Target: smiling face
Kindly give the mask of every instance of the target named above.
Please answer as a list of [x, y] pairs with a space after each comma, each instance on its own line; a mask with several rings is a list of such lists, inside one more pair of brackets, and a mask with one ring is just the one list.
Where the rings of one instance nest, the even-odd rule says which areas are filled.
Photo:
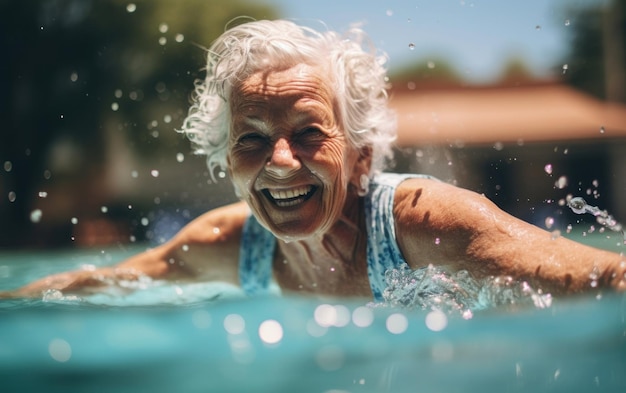
[[328, 231], [341, 215], [345, 205], [355, 203], [357, 196], [350, 184], [359, 184], [355, 180], [368, 169], [360, 169], [359, 152], [349, 144], [335, 116], [333, 93], [323, 68], [301, 64], [285, 70], [256, 73], [234, 86], [231, 95], [231, 116], [232, 120], [228, 151], [228, 164], [232, 181], [244, 200], [248, 203], [259, 222], [283, 240], [298, 240]]

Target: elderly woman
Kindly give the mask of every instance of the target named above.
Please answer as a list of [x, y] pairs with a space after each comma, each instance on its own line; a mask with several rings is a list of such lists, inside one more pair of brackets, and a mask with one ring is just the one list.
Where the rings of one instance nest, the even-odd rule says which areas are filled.
[[180, 231], [172, 240], [111, 268], [55, 274], [13, 292], [18, 296], [40, 295], [43, 289], [70, 291], [105, 282], [107, 278], [133, 278], [144, 274], [156, 278], [216, 280], [240, 285], [247, 294], [264, 293], [273, 281], [285, 292], [382, 298], [385, 271], [406, 264], [413, 269], [440, 264], [453, 271], [465, 269], [475, 276], [506, 275], [530, 281], [552, 292], [573, 292], [588, 289], [593, 278], [602, 285], [625, 289], [626, 258], [613, 253], [597, 250], [551, 234], [506, 214], [483, 196], [422, 175], [379, 173], [395, 139], [394, 117], [387, 106], [385, 60], [363, 49], [364, 33], [355, 27], [345, 37], [332, 32], [320, 33], [287, 21], [254, 21], [227, 30], [209, 49], [206, 79], [197, 84], [194, 102], [183, 128], [200, 153], [206, 154], [211, 173], [220, 168], [227, 170], [241, 202], [207, 212]]

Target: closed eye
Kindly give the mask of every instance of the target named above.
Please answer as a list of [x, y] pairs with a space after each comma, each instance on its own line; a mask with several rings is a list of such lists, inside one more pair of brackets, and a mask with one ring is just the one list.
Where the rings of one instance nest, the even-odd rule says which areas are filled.
[[298, 132], [297, 135], [299, 139], [303, 139], [302, 138], [309, 140], [310, 139], [323, 139], [327, 137], [327, 136], [322, 130], [317, 127], [307, 127]]

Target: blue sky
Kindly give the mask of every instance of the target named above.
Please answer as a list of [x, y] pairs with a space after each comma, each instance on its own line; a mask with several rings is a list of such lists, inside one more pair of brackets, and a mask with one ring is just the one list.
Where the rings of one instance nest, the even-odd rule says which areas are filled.
[[521, 58], [536, 76], [547, 76], [558, 66], [567, 62], [566, 51], [569, 32], [574, 26], [570, 18], [571, 9], [591, 4], [601, 4], [604, 0], [396, 0], [305, 0], [265, 0], [271, 4], [277, 5], [285, 18], [297, 19], [308, 25], [319, 27], [315, 20], [321, 20], [334, 30], [343, 31], [354, 22], [360, 22], [378, 47], [388, 53], [390, 59], [389, 66], [392, 70], [408, 63], [444, 58], [468, 81], [483, 82], [497, 78], [507, 60], [513, 57]]

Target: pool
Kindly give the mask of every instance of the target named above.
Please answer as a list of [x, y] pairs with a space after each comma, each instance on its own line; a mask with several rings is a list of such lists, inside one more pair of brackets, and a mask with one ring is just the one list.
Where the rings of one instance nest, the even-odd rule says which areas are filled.
[[[579, 297], [556, 299], [546, 308], [524, 306], [476, 311], [471, 318], [429, 310], [368, 306], [367, 301], [270, 296], [248, 299], [226, 284], [152, 284], [147, 290], [95, 295], [86, 300], [50, 296], [44, 300], [0, 300], [0, 384], [2, 392], [333, 392], [626, 392], [626, 295], [597, 292]], [[103, 265], [137, 252], [137, 248], [96, 251], [92, 250], [0, 255], [0, 290], [10, 288], [37, 276], [86, 264]]]

